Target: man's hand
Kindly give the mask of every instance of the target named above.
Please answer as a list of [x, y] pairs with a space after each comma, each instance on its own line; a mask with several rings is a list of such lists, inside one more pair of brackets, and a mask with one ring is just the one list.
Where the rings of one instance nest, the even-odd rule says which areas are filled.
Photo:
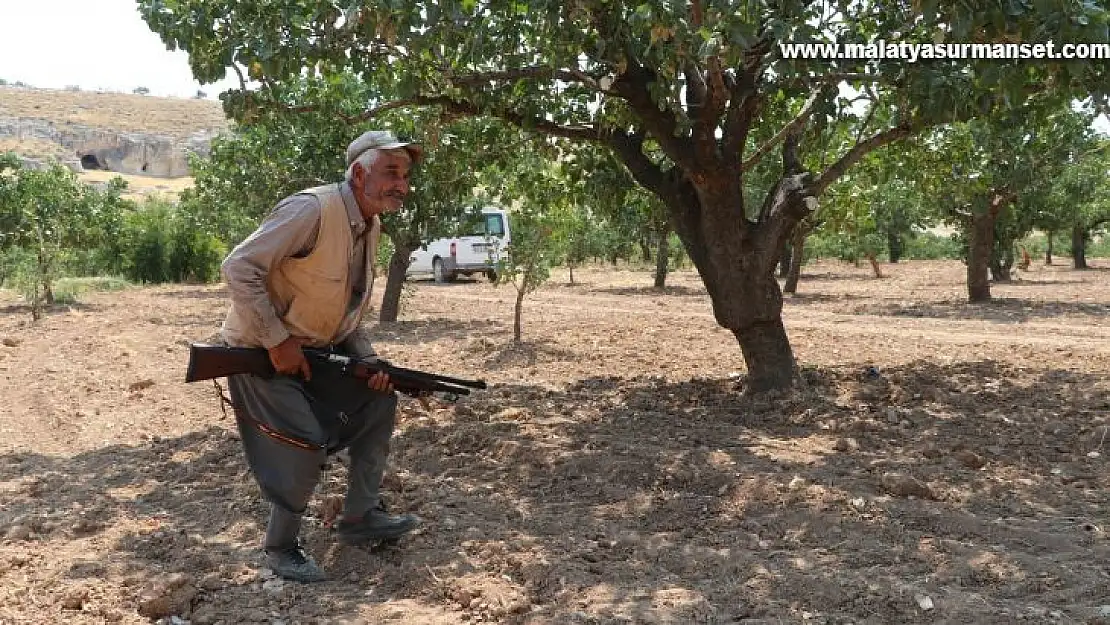
[[382, 393], [391, 393], [395, 390], [391, 382], [388, 374], [379, 371], [368, 377], [368, 385], [371, 390]]
[[307, 343], [306, 339], [291, 336], [279, 344], [268, 349], [271, 362], [278, 373], [289, 375], [301, 374], [306, 381], [311, 379], [310, 367], [302, 349], [303, 344]]

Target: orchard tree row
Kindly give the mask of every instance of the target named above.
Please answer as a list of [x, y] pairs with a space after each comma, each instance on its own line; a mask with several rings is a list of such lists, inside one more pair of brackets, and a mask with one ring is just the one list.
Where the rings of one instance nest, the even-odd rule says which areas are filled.
[[[1030, 2], [942, 3], [936, 0], [835, 2], [768, 0], [665, 2], [661, 0], [535, 0], [530, 2], [479, 0], [285, 0], [278, 5], [266, 0], [138, 0], [142, 16], [169, 48], [187, 50], [194, 77], [206, 84], [240, 71], [241, 87], [222, 94], [226, 112], [239, 122], [305, 108], [289, 98], [292, 86], [307, 77], [330, 85], [352, 76], [372, 88], [371, 97], [349, 115], [327, 117], [328, 124], [365, 121], [389, 113], [415, 120], [428, 106], [459, 119], [498, 118], [535, 135], [595, 146], [621, 162], [638, 185], [658, 201], [707, 289], [717, 323], [734, 334], [747, 365], [747, 388], [754, 391], [790, 388], [797, 368], [781, 316], [783, 293], [774, 273], [798, 223], [821, 220], [818, 208], [838, 181], [878, 150], [949, 143], [959, 150], [964, 121], [976, 154], [989, 152], [974, 136], [985, 126], [1084, 100], [1106, 107], [1110, 68], [1101, 60], [942, 59], [924, 63], [883, 62], [876, 59], [804, 59], [785, 56], [783, 43], [970, 42], [993, 44], [1026, 41], [1110, 43], [1110, 13], [1103, 2]], [[969, 278], [974, 297], [981, 297], [978, 262], [985, 251], [986, 221], [996, 224], [1019, 191], [1002, 183], [1007, 171], [975, 188], [962, 185], [969, 169], [956, 167], [941, 182], [969, 236]], [[573, 193], [558, 200], [573, 204]], [[1030, 132], [1028, 142], [1044, 141]]]
[[[1009, 281], [1020, 241], [1035, 228], [1047, 233], [1046, 261], [1051, 262], [1053, 234], [1070, 235], [1075, 268], [1085, 268], [1085, 244], [1110, 220], [1108, 140], [1091, 132], [1092, 115], [1062, 104], [1051, 110], [1029, 111], [1004, 119], [953, 123], [929, 132], [923, 139], [869, 154], [828, 190], [818, 209], [795, 226], [781, 257], [786, 292], [795, 292], [808, 240], [823, 254], [850, 260], [866, 259], [880, 278], [882, 258], [896, 264], [926, 227], [942, 224], [956, 229], [951, 252], [967, 261], [969, 296], [973, 301], [988, 299], [990, 281]], [[240, 123], [235, 134], [217, 140], [210, 158], [193, 161], [196, 183], [176, 205], [156, 200], [141, 206], [120, 197], [126, 186], [120, 178], [101, 190], [83, 185], [63, 167], [40, 172], [20, 169], [14, 156], [4, 160], [5, 176], [0, 181], [0, 214], [4, 219], [0, 269], [26, 292], [36, 315], [53, 300], [52, 284], [58, 275], [80, 273], [121, 275], [138, 282], [214, 280], [224, 252], [242, 240], [281, 197], [305, 187], [340, 179], [343, 148], [362, 125], [333, 123], [334, 118], [357, 118], [375, 90], [351, 75], [339, 81], [297, 80], [281, 98], [288, 106], [272, 108]], [[514, 243], [496, 272], [502, 282], [516, 286], [515, 339], [520, 341], [523, 298], [546, 280], [553, 265], [567, 266], [572, 284], [577, 264], [635, 258], [655, 264], [655, 287], [663, 288], [668, 271], [685, 259], [664, 203], [637, 183], [604, 148], [526, 133], [493, 117], [456, 117], [438, 107], [422, 107], [403, 115], [392, 111], [375, 120], [426, 144], [428, 159], [416, 172], [414, 191], [402, 213], [386, 217], [387, 244], [379, 264], [388, 273], [380, 321], [397, 320], [410, 252], [432, 239], [465, 229], [483, 205], [511, 205]]]

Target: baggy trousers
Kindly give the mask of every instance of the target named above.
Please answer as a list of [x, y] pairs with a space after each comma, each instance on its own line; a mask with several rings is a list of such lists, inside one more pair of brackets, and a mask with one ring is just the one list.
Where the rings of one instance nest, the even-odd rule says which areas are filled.
[[372, 392], [364, 381], [339, 374], [323, 366], [312, 366], [312, 380], [306, 382], [299, 376], [276, 375], [270, 379], [243, 373], [228, 378], [229, 391], [248, 464], [264, 496], [271, 504], [271, 513], [264, 546], [268, 549], [289, 548], [296, 542], [301, 520], [328, 456], [343, 449], [348, 449], [351, 463], [343, 514], [357, 517], [378, 506], [380, 485], [385, 468], [395, 422], [397, 402], [395, 395]]

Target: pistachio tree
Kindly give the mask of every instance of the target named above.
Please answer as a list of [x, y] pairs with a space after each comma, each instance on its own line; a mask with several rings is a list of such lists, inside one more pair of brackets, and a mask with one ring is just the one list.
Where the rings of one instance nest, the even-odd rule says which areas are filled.
[[[370, 81], [389, 80], [397, 87], [395, 100], [369, 102], [369, 114], [410, 105], [437, 105], [460, 115], [493, 115], [539, 133], [602, 145], [616, 153], [639, 184], [659, 197], [709, 293], [716, 321], [735, 335], [747, 365], [749, 390], [790, 387], [796, 363], [781, 317], [782, 296], [773, 271], [792, 228], [814, 210], [822, 193], [864, 155], [934, 125], [990, 114], [1001, 107], [1022, 106], [1030, 97], [1085, 97], [1110, 85], [1106, 62], [1061, 59], [939, 58], [933, 47], [928, 62], [872, 58], [819, 58], [779, 44], [868, 44], [877, 52], [883, 42], [936, 44], [973, 43], [986, 45], [987, 57], [1011, 42], [1108, 42], [1108, 13], [1104, 3], [1003, 1], [943, 3], [938, 0], [890, 1], [710, 0], [676, 3], [663, 0], [389, 0], [138, 0], [143, 18], [171, 49], [186, 49], [195, 78], [206, 83], [223, 78], [229, 67], [245, 68], [243, 88], [223, 94], [227, 108], [241, 111], [272, 106], [268, 85], [297, 75], [351, 72]], [[864, 131], [821, 169], [809, 170], [802, 157], [807, 127], [837, 114], [840, 85], [875, 93], [871, 106], [858, 108]], [[766, 161], [775, 167], [774, 183], [753, 197], [746, 192], [745, 176]]]
[[33, 317], [39, 319], [45, 307], [54, 304], [53, 286], [66, 252], [75, 249], [92, 249], [102, 244], [118, 226], [128, 201], [120, 198], [127, 186], [121, 177], [114, 178], [102, 189], [80, 182], [72, 171], [57, 163], [43, 169], [22, 168], [18, 158], [10, 155], [0, 155], [0, 251], [16, 248], [26, 250], [34, 258], [27, 282]]
[[1089, 145], [1089, 118], [1065, 107], [1027, 109], [989, 120], [977, 120], [952, 126], [932, 136], [936, 159], [930, 181], [945, 209], [947, 221], [959, 229], [967, 247], [967, 285], [969, 302], [989, 301], [992, 267], [995, 281], [1008, 279], [1009, 268], [1013, 263], [1013, 242], [1031, 230], [1033, 212], [1045, 190], [1074, 165], [1075, 156]]

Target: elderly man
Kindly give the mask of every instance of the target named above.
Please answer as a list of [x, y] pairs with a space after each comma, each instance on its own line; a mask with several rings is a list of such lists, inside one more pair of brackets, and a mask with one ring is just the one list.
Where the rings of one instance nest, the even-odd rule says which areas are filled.
[[221, 267], [230, 292], [231, 306], [220, 333], [228, 345], [266, 348], [278, 375], [268, 379], [248, 374], [229, 377], [228, 385], [248, 464], [272, 508], [264, 542], [267, 565], [284, 578], [303, 582], [322, 581], [326, 576], [302, 548], [298, 537], [302, 517], [328, 455], [347, 448], [350, 456], [350, 476], [342, 516], [336, 528], [344, 543], [361, 544], [400, 537], [418, 525], [415, 516], [389, 516], [380, 502], [379, 491], [395, 423], [396, 399], [389, 378], [380, 372], [366, 382], [310, 369], [301, 346], [333, 349], [362, 358], [375, 358], [375, 351], [359, 325], [370, 300], [374, 277], [372, 268], [380, 233], [380, 213], [398, 210], [409, 190], [409, 169], [422, 158], [422, 148], [383, 131], [367, 131], [347, 148], [345, 182], [304, 190], [282, 200], [257, 230], [231, 252]]

